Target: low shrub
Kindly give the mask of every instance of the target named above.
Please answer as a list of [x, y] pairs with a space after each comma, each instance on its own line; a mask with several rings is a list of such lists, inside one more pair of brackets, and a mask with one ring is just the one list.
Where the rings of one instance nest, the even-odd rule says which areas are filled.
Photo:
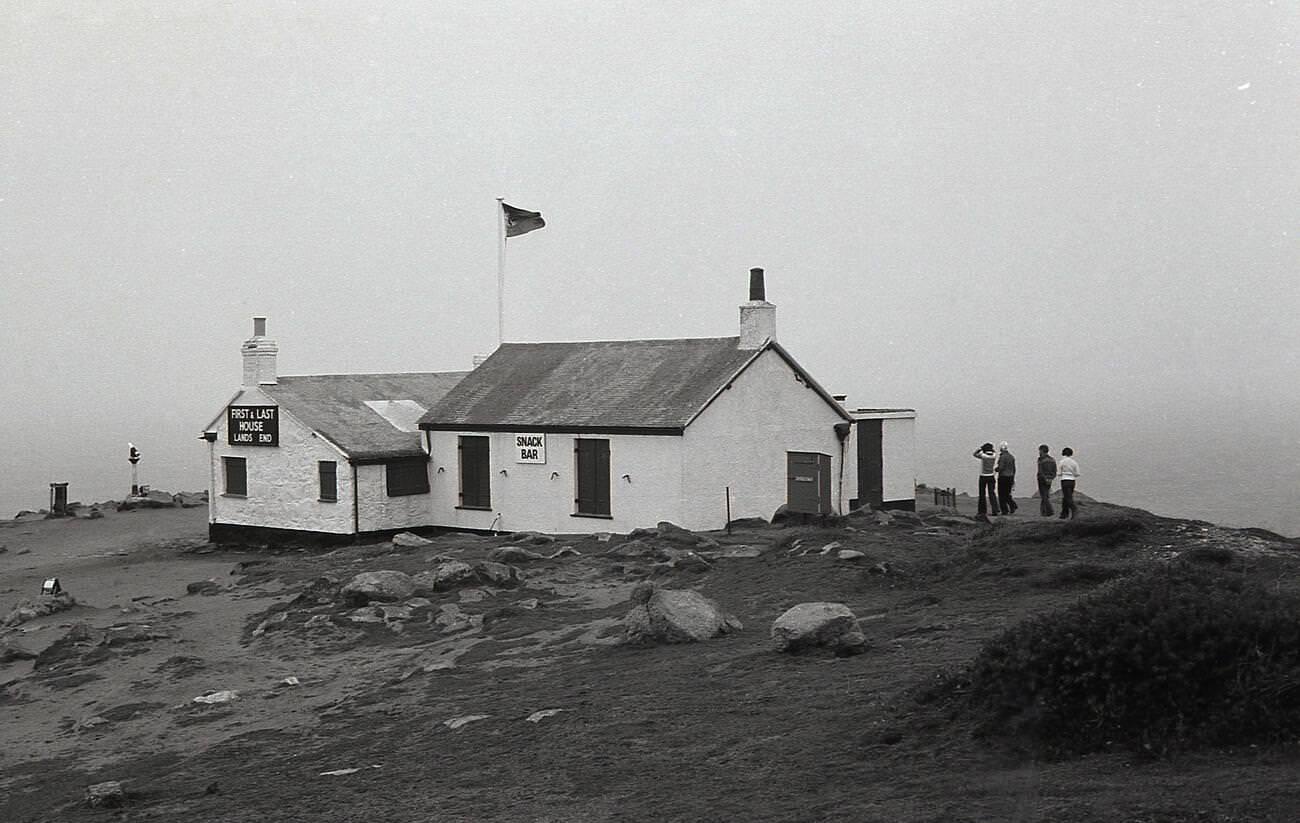
[[1144, 529], [1144, 524], [1136, 518], [1128, 515], [1108, 515], [1094, 518], [1072, 519], [1062, 522], [1062, 532], [1064, 536], [1082, 538], [1101, 538], [1102, 545], [1115, 545]]
[[1204, 545], [1191, 548], [1179, 554], [1179, 559], [1186, 562], [1222, 566], [1230, 565], [1236, 558], [1236, 553], [1227, 547], [1210, 545]]
[[964, 671], [946, 681], [946, 695], [962, 701], [958, 709], [973, 712], [976, 728], [986, 735], [1013, 734], [1048, 756], [1080, 754], [1122, 743], [1155, 755], [1198, 744], [1227, 745], [1288, 739], [1300, 734], [1300, 598], [1275, 593], [1201, 566], [1173, 564], [1122, 577], [1063, 611], [1028, 619], [988, 643]]
[[1066, 538], [1089, 539], [1107, 547], [1114, 547], [1145, 528], [1144, 524], [1136, 518], [1128, 515], [1103, 515], [1083, 519], [1019, 522], [997, 521], [976, 531], [972, 542], [988, 546], [1058, 542]]
[[1035, 580], [1035, 585], [1045, 588], [1055, 589], [1079, 586], [1094, 586], [1111, 580], [1124, 573], [1122, 569], [1101, 564], [1083, 562], [1071, 564], [1053, 569]]

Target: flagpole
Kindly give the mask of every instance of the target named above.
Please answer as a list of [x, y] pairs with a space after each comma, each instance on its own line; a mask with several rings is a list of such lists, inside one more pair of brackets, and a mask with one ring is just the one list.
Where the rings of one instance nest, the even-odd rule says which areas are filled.
[[498, 277], [498, 298], [497, 302], [498, 314], [498, 347], [504, 342], [504, 295], [505, 273], [506, 229], [504, 214], [503, 197], [497, 197], [498, 245], [499, 254]]

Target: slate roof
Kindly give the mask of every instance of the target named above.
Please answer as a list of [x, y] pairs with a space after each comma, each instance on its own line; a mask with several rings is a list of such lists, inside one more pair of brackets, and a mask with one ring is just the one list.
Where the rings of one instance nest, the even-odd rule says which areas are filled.
[[277, 377], [277, 384], [258, 387], [298, 421], [316, 431], [343, 450], [353, 462], [376, 462], [399, 457], [424, 455], [420, 431], [402, 431], [369, 406], [368, 401], [414, 401], [426, 409], [433, 405], [466, 376], [467, 372], [438, 373], [309, 375]]
[[774, 348], [834, 406], [839, 406], [774, 342], [759, 350], [739, 350], [737, 337], [682, 339], [504, 344], [419, 420], [422, 430], [623, 431], [678, 435], [739, 372], [766, 348]]

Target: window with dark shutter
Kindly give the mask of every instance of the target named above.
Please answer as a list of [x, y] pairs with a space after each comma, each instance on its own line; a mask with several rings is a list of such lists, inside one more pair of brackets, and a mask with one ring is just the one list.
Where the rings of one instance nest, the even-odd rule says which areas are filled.
[[337, 461], [318, 461], [319, 471], [320, 500], [326, 502], [334, 502], [338, 501], [337, 482]]
[[460, 468], [460, 508], [491, 509], [489, 437], [483, 436], [461, 436], [458, 443]]
[[247, 480], [246, 459], [238, 457], [222, 457], [225, 481], [224, 493], [228, 495], [241, 496], [247, 496]]
[[609, 439], [576, 439], [575, 444], [575, 454], [577, 485], [576, 510], [577, 515], [607, 517], [611, 514], [609, 450]]
[[385, 462], [387, 495], [391, 497], [424, 494], [430, 492], [427, 458], [410, 458]]

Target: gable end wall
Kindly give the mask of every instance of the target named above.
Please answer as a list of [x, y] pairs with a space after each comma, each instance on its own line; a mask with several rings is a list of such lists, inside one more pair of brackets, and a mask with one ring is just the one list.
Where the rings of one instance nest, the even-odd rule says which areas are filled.
[[[841, 512], [850, 498], [841, 494], [842, 447], [833, 427], [844, 419], [775, 352], [770, 348], [745, 370], [684, 432], [683, 526], [694, 529], [718, 529], [726, 524], [726, 488], [730, 486], [732, 519], [755, 516], [769, 518], [786, 499], [786, 454], [790, 451], [813, 452], [831, 455], [832, 508]], [[845, 491], [850, 488], [845, 476]]]

